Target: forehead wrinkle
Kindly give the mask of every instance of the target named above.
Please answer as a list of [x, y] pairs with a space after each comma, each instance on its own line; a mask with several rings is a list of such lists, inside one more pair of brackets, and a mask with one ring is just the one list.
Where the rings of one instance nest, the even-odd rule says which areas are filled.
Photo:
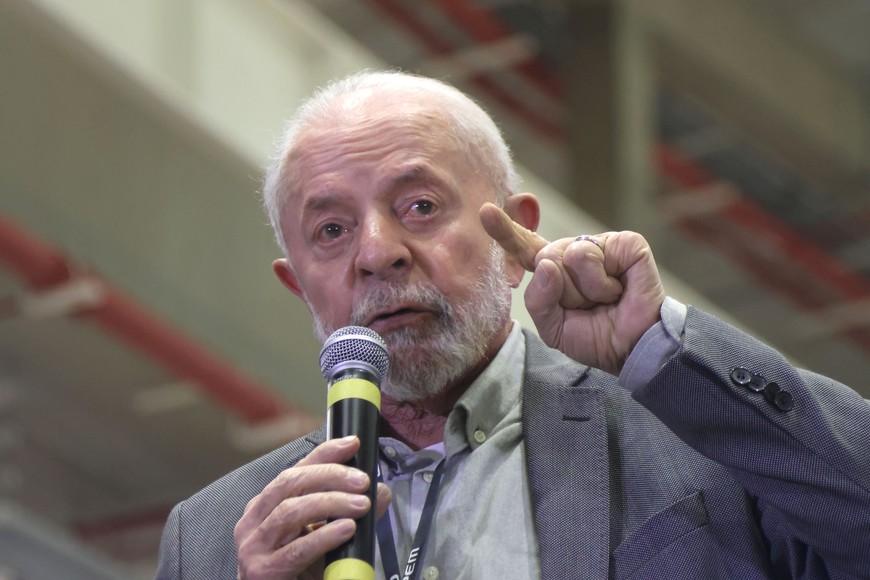
[[[312, 182], [322, 178], [314, 168], [324, 159], [328, 162], [337, 157], [360, 160], [378, 158], [386, 165], [388, 159], [403, 156], [413, 150], [413, 158], [406, 158], [394, 177], [387, 176], [382, 188], [391, 191], [411, 183], [431, 183], [454, 189], [457, 185], [450, 174], [445, 175], [432, 166], [428, 157], [440, 152], [462, 154], [453, 141], [449, 131], [442, 131], [437, 139], [432, 139], [432, 124], [443, 126], [445, 122], [437, 112], [424, 109], [423, 114], [405, 119], [405, 115], [386, 115], [380, 110], [363, 115], [347, 116], [340, 123], [338, 118], [331, 118], [325, 126], [308, 126], [301, 133], [296, 147], [289, 152], [285, 158], [284, 170], [290, 191], [302, 192], [310, 186]], [[322, 209], [331, 203], [337, 202], [333, 197], [342, 194], [339, 190], [313, 196], [304, 202], [303, 211]], [[397, 139], [379, 141], [375, 139], [391, 126], [398, 126], [399, 134]], [[313, 170], [315, 175], [305, 174]]]

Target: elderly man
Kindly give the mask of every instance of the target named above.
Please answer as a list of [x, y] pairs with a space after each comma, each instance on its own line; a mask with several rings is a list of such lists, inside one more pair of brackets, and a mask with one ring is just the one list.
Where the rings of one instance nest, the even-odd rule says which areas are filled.
[[[423, 537], [428, 547], [415, 568], [422, 579], [870, 577], [870, 405], [847, 386], [793, 367], [773, 350], [708, 315], [666, 297], [649, 246], [638, 233], [612, 232], [548, 242], [535, 234], [540, 209], [534, 195], [519, 192], [508, 149], [491, 119], [462, 93], [444, 83], [403, 73], [360, 73], [321, 89], [293, 117], [265, 182], [264, 200], [285, 257], [272, 265], [281, 282], [308, 305], [321, 338], [346, 325], [366, 325], [384, 337], [393, 363], [383, 386], [379, 490], [375, 507], [364, 494], [370, 483], [366, 474], [343, 465], [360, 446], [356, 438], [325, 441], [323, 430], [293, 442], [219, 480], [174, 508], [161, 547], [159, 578], [321, 578], [324, 554], [352, 537], [357, 519], [374, 507], [392, 534], [390, 542], [379, 541], [375, 575], [386, 579], [404, 569], [409, 552]], [[510, 291], [527, 271], [534, 272], [524, 299], [541, 338], [520, 328], [510, 320]], [[435, 510], [430, 521], [419, 522], [427, 497]]]

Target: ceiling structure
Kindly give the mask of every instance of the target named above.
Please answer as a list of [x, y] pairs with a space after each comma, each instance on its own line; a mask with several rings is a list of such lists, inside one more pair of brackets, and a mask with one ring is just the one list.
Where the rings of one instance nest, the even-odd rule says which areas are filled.
[[[868, 90], [870, 83], [870, 46], [862, 28], [870, 23], [870, 5], [866, 2], [801, 2], [787, 11], [780, 1], [761, 2], [751, 17], [764, 23], [760, 33], [794, 43], [808, 60], [815, 59], [838, 71], [855, 86], [863, 108], [863, 144], [844, 152], [785, 125], [788, 120], [775, 103], [751, 102], [750, 89], [721, 87], [720, 70], [700, 70], [696, 55], [680, 55], [678, 42], [658, 36], [647, 41], [654, 85], [653, 126], [649, 153], [658, 185], [639, 205], [652, 216], [638, 224], [625, 215], [602, 220], [615, 227], [638, 227], [653, 243], [659, 262], [753, 331], [776, 344], [801, 363], [859, 386], [870, 355], [870, 163], [850, 157], [866, 154]], [[591, 15], [587, 5], [598, 5], [620, 18], [618, 2], [439, 1], [412, 3], [393, 0], [374, 0], [352, 4], [334, 0], [314, 3], [394, 67], [447, 77], [473, 93], [499, 116], [516, 145], [516, 156], [568, 195], [586, 185], [572, 178], [568, 166], [585, 162], [573, 154], [567, 130], [573, 111], [565, 76], [583, 77], [584, 71], [563, 66], [571, 44], [572, 4], [582, 5], [581, 15]], [[716, 23], [721, 29], [740, 22], [724, 12], [732, 20]], [[685, 19], [701, 29], [704, 19]], [[747, 41], [737, 29], [733, 40]]]
[[[130, 75], [29, 2], [0, 3], [0, 75], [17, 81], [1, 89], [0, 296], [0, 515], [0, 528], [65, 538], [108, 578], [152, 574], [160, 528], [170, 506], [217, 476], [320, 422], [322, 392], [286, 384], [288, 368], [300, 385], [320, 385], [305, 309], [285, 296], [267, 268], [272, 244], [256, 203], [258, 165], [221, 143], [183, 112], [165, 106]], [[610, 227], [636, 227], [652, 242], [659, 264], [716, 307], [799, 362], [870, 393], [870, 158], [870, 6], [866, 0], [734, 3], [740, 10], [692, 14], [680, 0], [659, 1], [660, 14], [635, 2], [311, 0], [305, 4], [391, 66], [447, 78], [475, 96], [498, 117], [521, 163], [581, 204], [596, 202], [574, 169], [586, 161], [569, 127], [612, 110], [639, 116], [644, 160], [632, 162], [647, 184], [638, 199], [614, 187], [614, 203], [597, 217]], [[596, 47], [618, 46], [597, 78], [616, 77], [641, 65], [638, 86], [615, 84], [599, 111], [576, 94], [574, 64], [583, 62], [577, 14], [593, 8], [608, 32]], [[800, 88], [808, 103], [777, 89], [765, 62], [768, 53], [797, 68], [776, 75]], [[720, 39], [713, 52], [699, 39], [731, 26], [735, 44], [757, 50], [747, 55]], [[756, 77], [710, 60], [722, 53], [739, 66], [745, 57], [758, 62]], [[622, 126], [604, 123], [592, 144], [620, 148], [605, 137]], [[627, 166], [604, 159], [601, 174]]]

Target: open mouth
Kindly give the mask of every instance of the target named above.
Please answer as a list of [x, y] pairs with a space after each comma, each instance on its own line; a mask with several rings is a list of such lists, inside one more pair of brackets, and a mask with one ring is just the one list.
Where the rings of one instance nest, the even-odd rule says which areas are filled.
[[380, 320], [387, 320], [407, 314], [416, 313], [420, 313], [423, 311], [419, 310], [410, 308], [401, 308], [391, 312], [384, 313], [379, 315], [374, 318], [373, 322]]
[[412, 325], [419, 321], [420, 317], [434, 314], [431, 310], [427, 309], [411, 307], [404, 307], [389, 311], [378, 313], [365, 325], [377, 332], [384, 332], [394, 330], [399, 327]]

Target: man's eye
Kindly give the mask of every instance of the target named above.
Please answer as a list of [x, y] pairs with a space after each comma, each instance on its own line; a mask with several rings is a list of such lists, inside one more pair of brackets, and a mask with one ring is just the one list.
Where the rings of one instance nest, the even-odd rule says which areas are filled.
[[330, 240], [335, 239], [342, 235], [345, 231], [345, 228], [338, 224], [334, 223], [324, 225], [321, 229], [321, 233], [323, 237]]
[[422, 200], [412, 203], [411, 210], [421, 215], [430, 215], [434, 212], [436, 208], [434, 203], [428, 200]]

